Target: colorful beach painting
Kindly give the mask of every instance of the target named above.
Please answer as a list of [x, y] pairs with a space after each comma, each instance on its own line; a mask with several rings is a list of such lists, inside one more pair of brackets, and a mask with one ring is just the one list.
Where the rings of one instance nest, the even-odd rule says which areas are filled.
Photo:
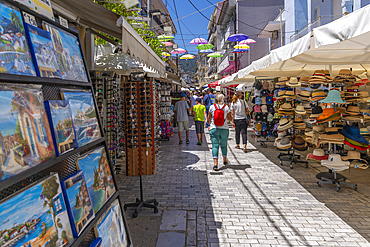
[[84, 63], [80, 48], [80, 45], [77, 37], [58, 28], [49, 24], [45, 24], [48, 32], [49, 30], [52, 39], [58, 62], [62, 75], [62, 79], [70, 80], [87, 82], [88, 80]]
[[95, 216], [91, 201], [88, 192], [85, 181], [84, 176], [82, 170], [71, 177], [65, 180], [63, 183], [67, 200], [67, 205], [70, 210], [70, 214], [73, 219], [75, 233], [75, 237], [78, 237], [83, 230], [88, 224]]
[[118, 199], [116, 199], [112, 204], [110, 208], [97, 225], [96, 228], [97, 235], [102, 238], [102, 247], [124, 247], [128, 246], [128, 240], [124, 222], [123, 220], [122, 213]]
[[69, 219], [64, 202], [62, 191], [60, 186], [59, 177], [55, 174], [23, 191], [15, 196], [0, 203], [0, 246], [29, 247], [63, 246], [68, 247], [74, 240]]
[[75, 138], [75, 134], [73, 124], [71, 109], [68, 101], [60, 100], [52, 100], [48, 101], [45, 101], [45, 107], [52, 127], [52, 131], [55, 144], [56, 155], [58, 156], [71, 150], [77, 147]]
[[1, 108], [0, 115], [0, 181], [4, 180], [19, 173], [55, 157], [54, 144], [47, 115], [44, 107], [42, 91], [24, 88], [12, 88], [5, 86], [0, 86], [0, 104]]
[[5, 2], [0, 1], [0, 73], [4, 73], [21, 75], [36, 76], [36, 71], [32, 59], [30, 51], [25, 34], [25, 30], [21, 14], [19, 10], [4, 3]]
[[30, 46], [35, 58], [36, 68], [39, 72], [39, 76], [43, 77], [54, 78], [62, 78], [62, 74], [61, 74], [55, 51], [53, 45], [50, 35], [50, 33], [41, 29], [25, 23], [26, 31], [28, 32], [30, 40]]
[[116, 191], [116, 190], [107, 157], [106, 151], [104, 147], [95, 150], [78, 159], [77, 164], [78, 169], [83, 171], [85, 177], [88, 190], [89, 194], [91, 198], [95, 213], [97, 213], [101, 208]]
[[91, 142], [100, 138], [101, 137], [101, 133], [98, 122], [96, 111], [94, 105], [93, 97], [91, 92], [77, 91], [64, 91], [63, 94], [65, 100], [68, 100], [71, 108], [77, 143], [79, 147], [83, 145]]

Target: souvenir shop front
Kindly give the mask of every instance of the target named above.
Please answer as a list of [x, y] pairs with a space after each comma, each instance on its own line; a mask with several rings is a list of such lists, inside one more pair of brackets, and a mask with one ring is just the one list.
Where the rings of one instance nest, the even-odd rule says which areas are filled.
[[[0, 87], [2, 114], [0, 121], [0, 150], [1, 154], [0, 175], [0, 246], [98, 246], [102, 245], [121, 246], [132, 246], [123, 212], [123, 208], [149, 205], [158, 213], [155, 199], [144, 202], [142, 196], [136, 203], [121, 205], [115, 173], [119, 170], [114, 162], [124, 154], [126, 158], [126, 174], [133, 176], [140, 176], [155, 173], [155, 135], [161, 131], [155, 125], [156, 108], [155, 79], [150, 74], [139, 71], [124, 77], [113, 71], [89, 71], [84, 53], [88, 56], [88, 47], [81, 46], [80, 34], [86, 33], [58, 20], [57, 14], [80, 23], [85, 29], [91, 27], [114, 36], [141, 39], [132, 29], [116, 27], [117, 16], [112, 25], [115, 14], [91, 1], [58, 1], [57, 10], [53, 12], [51, 8], [41, 10], [27, 2], [26, 6], [10, 0], [1, 0], [2, 40]], [[140, 60], [161, 76], [165, 76], [165, 67], [158, 57], [136, 52], [134, 47], [129, 50], [139, 61], [141, 56], [148, 60]], [[128, 24], [122, 19], [120, 27]], [[137, 47], [149, 51], [149, 47]], [[75, 13], [80, 7], [82, 13]], [[79, 18], [74, 20], [73, 14]], [[95, 13], [100, 15], [89, 16]]]
[[[317, 174], [317, 185], [334, 184], [339, 193], [341, 185], [350, 186], [357, 190], [357, 183], [346, 183], [346, 178], [339, 173], [352, 168], [367, 174], [369, 157], [370, 124], [369, 97], [370, 85], [367, 70], [370, 66], [369, 62], [370, 51], [366, 41], [370, 36], [368, 29], [368, 24], [360, 25], [354, 24], [359, 19], [367, 19], [370, 15], [370, 5], [324, 26], [313, 29], [310, 34], [290, 44], [272, 51], [269, 55], [252, 63], [252, 65], [240, 71], [233, 78], [258, 77], [254, 85], [252, 101], [253, 105], [254, 132], [255, 136], [263, 141], [272, 141], [280, 153], [278, 156], [282, 165], [288, 161], [292, 169], [296, 164], [309, 165], [308, 161], [316, 162], [329, 171]], [[338, 35], [337, 26], [343, 27]], [[268, 78], [277, 77], [273, 80]]]

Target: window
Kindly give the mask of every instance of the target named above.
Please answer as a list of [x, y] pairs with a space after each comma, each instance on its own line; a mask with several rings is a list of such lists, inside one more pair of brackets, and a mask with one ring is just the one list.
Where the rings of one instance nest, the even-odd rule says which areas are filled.
[[316, 20], [320, 15], [320, 6], [317, 6], [314, 11], [314, 14], [313, 19]]

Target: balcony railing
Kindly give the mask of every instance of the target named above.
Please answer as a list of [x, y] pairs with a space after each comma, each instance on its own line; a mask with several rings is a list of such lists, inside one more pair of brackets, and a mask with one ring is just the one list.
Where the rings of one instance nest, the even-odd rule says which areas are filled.
[[290, 42], [297, 40], [302, 37], [309, 33], [313, 29], [320, 26], [327, 24], [343, 16], [339, 15], [335, 15], [337, 16], [331, 15], [328, 16], [320, 16], [316, 18], [316, 19], [309, 23], [305, 26], [292, 35], [290, 37]]

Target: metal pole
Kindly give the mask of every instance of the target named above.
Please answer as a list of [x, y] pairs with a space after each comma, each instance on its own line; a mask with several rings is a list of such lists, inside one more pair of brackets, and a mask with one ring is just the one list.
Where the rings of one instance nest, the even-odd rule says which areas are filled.
[[[236, 10], [235, 8], [235, 13], [234, 18], [235, 16], [234, 21], [234, 34], [238, 33], [237, 32], [237, 21]], [[236, 52], [235, 55], [235, 74], [238, 70], [238, 56]], [[238, 43], [236, 42], [235, 44], [237, 45]]]
[[280, 7], [280, 34], [281, 42], [281, 46], [284, 46], [283, 36], [282, 23], [282, 10]]
[[151, 12], [153, 9], [153, 0], [147, 0], [147, 5], [148, 3], [147, 10], [148, 11], [150, 20], [149, 21], [149, 26], [151, 30], [153, 27], [152, 13]]

